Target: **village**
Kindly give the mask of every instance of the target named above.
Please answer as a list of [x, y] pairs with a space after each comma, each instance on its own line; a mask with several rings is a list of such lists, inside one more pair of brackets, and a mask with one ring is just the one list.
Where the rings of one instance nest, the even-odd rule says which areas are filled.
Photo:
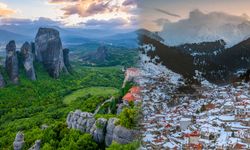
[[127, 95], [123, 99], [126, 101], [130, 101], [141, 102], [143, 118], [140, 124], [142, 128], [142, 145], [141, 149], [193, 149], [197, 150], [202, 149], [214, 149], [221, 150], [228, 149], [233, 150], [250, 149], [250, 87], [249, 83], [236, 83], [232, 85], [219, 86], [212, 84], [205, 80], [201, 82], [201, 86], [192, 94], [179, 94], [178, 88], [185, 85], [182, 76], [179, 75], [165, 68], [161, 65], [157, 65], [152, 62], [150, 62], [148, 57], [144, 55], [141, 55], [141, 63], [140, 67], [130, 69], [128, 77], [133, 77], [139, 86], [133, 87]]

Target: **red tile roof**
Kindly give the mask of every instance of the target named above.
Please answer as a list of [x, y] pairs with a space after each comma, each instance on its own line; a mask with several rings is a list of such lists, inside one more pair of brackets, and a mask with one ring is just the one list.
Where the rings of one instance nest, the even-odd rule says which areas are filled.
[[246, 148], [246, 145], [238, 143], [236, 143], [233, 148], [238, 150], [242, 150]]
[[135, 68], [127, 68], [127, 71], [135, 72], [139, 72], [139, 69]]
[[136, 100], [135, 99], [135, 98], [131, 93], [127, 93], [123, 98], [123, 100], [125, 100], [129, 102]]
[[200, 136], [200, 133], [198, 131], [194, 131], [191, 133], [183, 135], [186, 137], [189, 137]]
[[132, 93], [136, 94], [140, 94], [141, 90], [139, 86], [133, 86], [129, 91]]
[[168, 128], [173, 127], [169, 124], [168, 124], [164, 127]]
[[206, 110], [210, 110], [215, 108], [215, 104], [210, 103], [206, 105], [205, 104], [205, 108]]
[[202, 144], [198, 143], [200, 144], [189, 144], [186, 146], [190, 149], [198, 150], [202, 150]]

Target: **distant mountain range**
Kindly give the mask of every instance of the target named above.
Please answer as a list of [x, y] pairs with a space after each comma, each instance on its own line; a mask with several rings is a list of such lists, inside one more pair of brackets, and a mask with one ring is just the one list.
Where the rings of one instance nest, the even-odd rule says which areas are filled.
[[196, 70], [202, 73], [203, 77], [210, 81], [218, 83], [222, 83], [227, 82], [234, 79], [236, 72], [240, 70], [250, 70], [250, 38], [239, 43], [229, 48], [225, 48], [226, 42], [223, 40], [219, 40], [212, 42], [190, 43], [177, 46], [169, 46], [160, 41], [155, 38], [152, 38], [152, 32], [149, 34], [140, 34], [140, 45], [147, 44], [152, 44], [156, 50], [146, 51], [142, 49], [143, 53], [145, 53], [153, 59], [158, 58], [155, 63], [161, 63], [170, 69], [177, 73], [181, 74], [187, 78], [192, 78], [197, 74]]
[[30, 38], [31, 37], [20, 34], [12, 32], [5, 30], [0, 29], [0, 41], [2, 42], [9, 41], [13, 39], [15, 39], [17, 41], [29, 40]]
[[[62, 39], [62, 41], [65, 46], [70, 45], [77, 45], [85, 43], [94, 42], [96, 42], [101, 43], [101, 42], [115, 45], [133, 48], [137, 46], [137, 36], [135, 32], [127, 32], [121, 31], [121, 33], [113, 32], [108, 32], [103, 30], [93, 29], [70, 28], [62, 28], [57, 26], [53, 26], [50, 28], [53, 28], [59, 31]], [[37, 30], [40, 26], [36, 26], [14, 25], [1, 25], [0, 28], [0, 49], [1, 47], [5, 47], [6, 43], [11, 40], [15, 40], [18, 46], [18, 43], [22, 44], [26, 41], [32, 41], [34, 38], [36, 34]]]

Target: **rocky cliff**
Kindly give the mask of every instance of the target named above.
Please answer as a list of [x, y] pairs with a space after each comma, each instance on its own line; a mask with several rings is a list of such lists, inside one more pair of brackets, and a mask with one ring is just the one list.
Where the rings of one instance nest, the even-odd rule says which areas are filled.
[[63, 57], [62, 44], [59, 33], [57, 30], [50, 28], [40, 28], [36, 36], [35, 41], [35, 49], [36, 59], [40, 62], [42, 62], [44, 66], [47, 70], [50, 76], [51, 76], [54, 78], [58, 78], [60, 74], [60, 72], [64, 69], [66, 70], [64, 63]]
[[90, 133], [93, 137], [94, 140], [99, 143], [105, 143], [106, 146], [109, 146], [112, 142], [113, 141], [117, 142], [121, 144], [126, 144], [132, 142], [139, 135], [138, 131], [134, 130], [127, 129], [119, 125], [115, 125], [118, 119], [116, 118], [111, 118], [107, 120], [107, 119], [103, 118], [95, 119], [93, 114], [92, 113], [84, 112], [79, 111], [81, 110], [77, 110], [74, 112], [70, 112], [67, 117], [67, 124], [69, 128], [78, 129], [83, 132]]
[[69, 72], [72, 71], [72, 70], [69, 59], [69, 49], [65, 48], [64, 50], [63, 48], [63, 57], [64, 63], [66, 68]]
[[24, 68], [26, 72], [27, 77], [31, 80], [36, 80], [35, 70], [33, 64], [33, 57], [31, 45], [27, 42], [25, 42], [21, 48], [22, 62], [24, 66]]
[[40, 150], [41, 144], [41, 140], [36, 140], [34, 145], [30, 148], [27, 150]]
[[16, 52], [16, 46], [15, 41], [11, 41], [7, 44], [6, 49], [6, 59], [5, 64], [6, 70], [10, 79], [12, 83], [17, 84], [18, 84], [19, 80], [19, 75], [18, 60]]
[[5, 82], [3, 77], [1, 73], [0, 74], [0, 88], [3, 88], [5, 86]]
[[109, 55], [108, 48], [105, 46], [99, 46], [95, 52], [92, 52], [88, 53], [82, 57], [82, 61], [86, 61], [97, 64], [101, 63], [105, 63], [103, 62], [107, 61]]
[[22, 132], [18, 132], [15, 138], [15, 140], [13, 144], [13, 146], [14, 150], [21, 150], [23, 147], [25, 142], [24, 141], [24, 134]]

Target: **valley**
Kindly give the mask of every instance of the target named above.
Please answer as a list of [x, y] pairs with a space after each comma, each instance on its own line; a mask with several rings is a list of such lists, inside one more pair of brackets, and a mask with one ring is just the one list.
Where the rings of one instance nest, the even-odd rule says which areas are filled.
[[[63, 49], [60, 39], [60, 35], [56, 30], [48, 28], [43, 28], [38, 31], [35, 41], [34, 52], [32, 45], [27, 42], [21, 47], [21, 52], [16, 48], [15, 41], [10, 41], [6, 47], [8, 55], [2, 57], [1, 59], [3, 66], [0, 66], [1, 81], [0, 98], [0, 149], [17, 149], [21, 148], [26, 149], [33, 147], [39, 147], [39, 149], [80, 149], [87, 146], [90, 149], [105, 149], [105, 143], [94, 138], [97, 133], [83, 132], [76, 130], [67, 128], [66, 120], [68, 115], [73, 111], [79, 110], [88, 113], [94, 113], [93, 117], [97, 119], [95, 124], [98, 124], [99, 118], [102, 119], [119, 118], [126, 114], [119, 112], [122, 114], [117, 113], [117, 105], [121, 104], [123, 95], [127, 92], [122, 86], [124, 78], [124, 65], [130, 66], [135, 65], [136, 51], [129, 48], [122, 47], [122, 50], [130, 52], [134, 54], [130, 61], [126, 60], [125, 53], [118, 54], [121, 48], [114, 46], [109, 46], [106, 51], [112, 51], [111, 55], [108, 59], [111, 63], [106, 64], [106, 61], [99, 62], [98, 66], [85, 65], [75, 57], [80, 55], [75, 53], [76, 50]], [[124, 131], [125, 134], [132, 131], [123, 127], [126, 124], [122, 122], [118, 129]], [[88, 44], [83, 47], [89, 52], [93, 52], [99, 44], [95, 43], [95, 49], [87, 48]], [[128, 64], [116, 64], [116, 55], [120, 55], [119, 62], [128, 62]], [[138, 143], [136, 142], [124, 146], [131, 147], [138, 147]], [[112, 149], [112, 136], [110, 141], [107, 146], [111, 145], [109, 149]], [[80, 48], [78, 52], [82, 52], [81, 57], [86, 52]], [[114, 142], [114, 146], [123, 147], [123, 146]], [[49, 40], [43, 37], [54, 37]], [[123, 144], [131, 143], [130, 139]], [[4, 62], [8, 62], [8, 65], [4, 67]], [[97, 127], [93, 124], [93, 130]], [[57, 134], [62, 135], [57, 138]], [[94, 54], [91, 59], [96, 57]], [[130, 85], [125, 87], [130, 88]]]
[[27, 146], [30, 146], [45, 133], [40, 129], [42, 125], [46, 125], [50, 126], [59, 122], [64, 123], [68, 112], [76, 109], [80, 109], [83, 111], [94, 112], [98, 104], [109, 98], [109, 95], [94, 95], [90, 94], [85, 99], [83, 94], [77, 99], [66, 105], [63, 101], [64, 97], [67, 97], [71, 92], [78, 89], [89, 88], [93, 89], [94, 93], [99, 90], [92, 87], [96, 86], [111, 87], [119, 89], [121, 87], [123, 79], [123, 74], [120, 67], [98, 68], [86, 68], [76, 69], [77, 71], [72, 75], [65, 75], [57, 80], [51, 79], [41, 66], [39, 71], [37, 68], [37, 81], [33, 82], [26, 79], [25, 75], [21, 74], [21, 82], [19, 86], [9, 85], [7, 87], [0, 90], [1, 118], [1, 123], [0, 142], [1, 147], [8, 149], [12, 147], [12, 143], [18, 131], [24, 131]]

